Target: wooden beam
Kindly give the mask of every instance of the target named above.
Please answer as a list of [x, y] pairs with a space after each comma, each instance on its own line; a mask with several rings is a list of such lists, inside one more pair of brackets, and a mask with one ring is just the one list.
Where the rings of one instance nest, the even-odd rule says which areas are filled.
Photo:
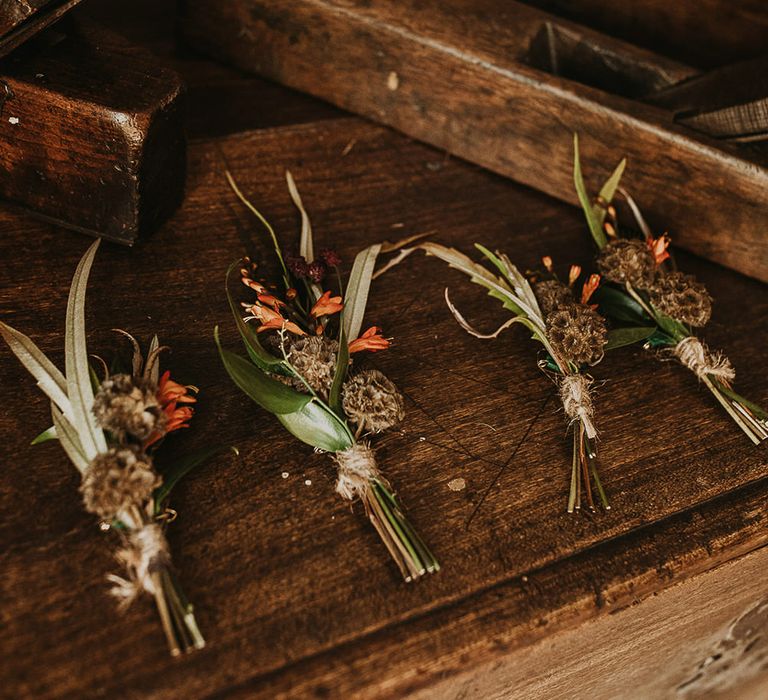
[[675, 123], [673, 112], [643, 102], [641, 98], [695, 74], [691, 68], [516, 2], [499, 3], [492, 0], [394, 0], [342, 2], [338, 0], [300, 0], [278, 6], [265, 0], [187, 0], [183, 24], [189, 42], [217, 57], [315, 95], [569, 202], [577, 202], [572, 182], [572, 134], [580, 133], [585, 171], [594, 189], [624, 154], [630, 159], [625, 182], [660, 234], [668, 228], [677, 245], [768, 282], [768, 243], [765, 226], [768, 210], [768, 170], [763, 158], [747, 146], [720, 141]]

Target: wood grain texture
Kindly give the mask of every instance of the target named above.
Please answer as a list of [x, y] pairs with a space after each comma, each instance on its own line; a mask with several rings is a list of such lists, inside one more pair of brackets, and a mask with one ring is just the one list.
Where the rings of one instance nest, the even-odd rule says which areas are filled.
[[763, 0], [697, 0], [693, 2], [669, 2], [665, 0], [643, 0], [639, 2], [610, 2], [606, 0], [522, 0], [527, 3], [655, 51], [703, 68], [713, 68], [732, 62], [754, 58], [764, 54], [768, 39], [768, 14]]
[[159, 64], [150, 54], [92, 23], [64, 21], [6, 58], [0, 71], [0, 195], [63, 225], [130, 244], [156, 228], [177, 206], [183, 194], [185, 171], [185, 137], [183, 127], [183, 89], [177, 74]]
[[[109, 541], [78, 504], [77, 475], [55, 444], [31, 449], [27, 441], [48, 422], [46, 403], [13, 357], [0, 354], [0, 387], [3, 478], [0, 493], [2, 561], [3, 686], [11, 695], [43, 698], [108, 696], [361, 697], [400, 696], [505, 657], [559, 630], [571, 629], [767, 544], [768, 465], [765, 450], [752, 447], [686, 371], [635, 349], [614, 353], [597, 368], [601, 472], [614, 509], [605, 515], [572, 517], [565, 513], [570, 464], [563, 416], [551, 402], [467, 529], [467, 521], [482, 492], [513, 451], [553, 387], [535, 368], [535, 346], [518, 332], [485, 344], [462, 333], [443, 304], [442, 289], [448, 283], [472, 323], [489, 328], [504, 314], [485, 296], [436, 261], [417, 257], [375, 282], [368, 317], [397, 339], [392, 349], [369, 358], [399, 385], [407, 397], [408, 417], [402, 431], [378, 439], [380, 461], [414, 523], [444, 565], [442, 573], [415, 586], [404, 586], [362, 514], [334, 495], [331, 460], [300, 445], [231, 385], [215, 354], [211, 329], [220, 322], [226, 346], [238, 346], [223, 293], [224, 269], [245, 252], [270, 265], [263, 233], [228, 190], [222, 171], [226, 164], [290, 247], [298, 243], [299, 222], [283, 183], [284, 168], [292, 170], [313, 221], [319, 246], [338, 246], [348, 269], [355, 251], [369, 242], [423, 232], [466, 249], [474, 239], [507, 250], [523, 269], [549, 251], [560, 265], [588, 262], [592, 252], [578, 211], [358, 119], [340, 119], [195, 142], [191, 149], [189, 188], [184, 205], [159, 233], [133, 249], [104, 245], [94, 266], [87, 310], [90, 351], [107, 356], [116, 341], [108, 329], [118, 324], [146, 340], [155, 331], [174, 349], [164, 360], [176, 378], [202, 388], [194, 429], [174, 439], [179, 453], [219, 441], [240, 448], [240, 458], [218, 458], [181, 484], [172, 502], [181, 515], [169, 532], [175, 560], [210, 646], [177, 662], [168, 658], [150, 601], [142, 601], [118, 617], [103, 578], [113, 567]], [[11, 209], [0, 212], [0, 310], [3, 320], [29, 333], [55, 360], [61, 360], [61, 325], [70, 275], [88, 240], [60, 233]], [[768, 379], [756, 358], [765, 340], [768, 303], [764, 285], [683, 254], [679, 263], [707, 283], [717, 302], [706, 340], [726, 349], [752, 399], [765, 401]], [[447, 487], [456, 476], [467, 481], [463, 492]]]
[[4, 0], [0, 5], [0, 57], [4, 56], [50, 25], [57, 21], [78, 4], [82, 0]]
[[[625, 182], [659, 231], [668, 228], [679, 246], [760, 279], [768, 281], [768, 252], [764, 225], [768, 215], [768, 171], [764, 152], [747, 146], [720, 142], [674, 123], [672, 113], [639, 101], [638, 95], [694, 74], [690, 68], [520, 4], [481, 0], [419, 1], [305, 0], [278, 7], [261, 0], [186, 0], [183, 25], [189, 42], [214, 56], [305, 91], [380, 122], [568, 202], [576, 202], [572, 179], [572, 133], [580, 133], [585, 170], [597, 185], [623, 154], [630, 160]], [[549, 41], [565, 46], [579, 65], [555, 75], [542, 65], [537, 45]], [[585, 54], [589, 60], [589, 70], [578, 70]], [[600, 73], [595, 66], [603, 66], [600, 81], [585, 85]]]

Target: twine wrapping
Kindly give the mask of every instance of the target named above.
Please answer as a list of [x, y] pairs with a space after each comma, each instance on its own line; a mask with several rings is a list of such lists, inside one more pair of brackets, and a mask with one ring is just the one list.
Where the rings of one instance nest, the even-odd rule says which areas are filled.
[[682, 364], [694, 372], [700, 380], [707, 376], [711, 376], [726, 382], [732, 382], [735, 377], [735, 371], [729, 360], [721, 353], [711, 354], [708, 348], [697, 337], [689, 336], [680, 341], [673, 350], [674, 354]]
[[336, 485], [336, 492], [345, 499], [352, 500], [358, 497], [364, 500], [370, 487], [370, 481], [381, 478], [376, 463], [373, 451], [367, 443], [356, 443], [346, 450], [334, 453], [334, 457], [338, 470], [338, 477]]
[[560, 385], [560, 397], [566, 414], [572, 422], [580, 420], [584, 426], [587, 436], [593, 440], [597, 434], [593, 421], [594, 412], [590, 389], [591, 380], [581, 374], [565, 375]]
[[125, 567], [128, 573], [128, 579], [111, 573], [107, 578], [114, 584], [111, 593], [120, 600], [121, 606], [126, 606], [132, 602], [142, 590], [152, 595], [156, 592], [152, 576], [160, 567], [170, 565], [170, 556], [169, 547], [162, 528], [158, 523], [149, 523], [130, 533], [127, 539], [126, 546], [117, 553], [117, 558]]

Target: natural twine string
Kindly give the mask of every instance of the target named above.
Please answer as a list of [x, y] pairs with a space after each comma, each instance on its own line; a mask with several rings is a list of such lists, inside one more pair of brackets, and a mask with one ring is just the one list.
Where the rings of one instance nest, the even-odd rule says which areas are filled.
[[117, 558], [125, 567], [128, 573], [128, 579], [111, 573], [107, 578], [114, 584], [111, 593], [120, 600], [120, 606], [127, 606], [143, 590], [154, 596], [155, 588], [151, 575], [161, 567], [170, 564], [170, 556], [169, 547], [162, 528], [158, 523], [149, 523], [144, 525], [139, 529], [132, 532], [127, 539], [127, 546], [117, 552]]
[[675, 347], [673, 351], [682, 364], [695, 373], [698, 378], [702, 379], [707, 376], [712, 376], [731, 383], [735, 377], [735, 371], [729, 360], [721, 353], [711, 354], [709, 350], [700, 340], [693, 336], [689, 336], [680, 341]]
[[344, 498], [353, 501], [357, 496], [364, 500], [369, 489], [371, 481], [380, 478], [380, 473], [377, 467], [373, 451], [367, 443], [356, 443], [346, 450], [334, 453], [334, 457], [338, 470], [338, 477], [335, 491]]
[[594, 412], [592, 399], [589, 391], [591, 380], [581, 374], [566, 375], [562, 380], [559, 389], [560, 396], [566, 415], [573, 421], [581, 421], [589, 438], [594, 439], [597, 434], [593, 421]]

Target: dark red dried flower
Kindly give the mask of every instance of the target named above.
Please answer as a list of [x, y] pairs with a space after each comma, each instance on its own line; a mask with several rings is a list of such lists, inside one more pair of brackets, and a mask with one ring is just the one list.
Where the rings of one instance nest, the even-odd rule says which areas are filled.
[[298, 278], [302, 278], [307, 276], [309, 272], [309, 266], [303, 256], [290, 256], [286, 257], [286, 265], [291, 273]]
[[342, 261], [340, 257], [337, 252], [331, 249], [325, 249], [319, 252], [319, 258], [327, 265], [332, 267], [335, 266], [337, 267], [340, 266]]
[[307, 272], [308, 277], [314, 282], [317, 283], [321, 282], [325, 276], [327, 271], [327, 267], [325, 263], [319, 260], [316, 260], [309, 264]]

